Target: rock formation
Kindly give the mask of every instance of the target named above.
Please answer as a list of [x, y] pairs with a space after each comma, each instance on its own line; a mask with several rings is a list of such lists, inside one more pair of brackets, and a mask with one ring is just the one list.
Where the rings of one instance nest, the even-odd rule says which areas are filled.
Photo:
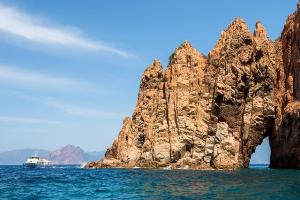
[[271, 161], [270, 166], [274, 168], [300, 168], [300, 26], [300, 3], [298, 3], [296, 12], [289, 16], [282, 32], [280, 39], [282, 47], [282, 57], [283, 67], [281, 70], [281, 80], [282, 88], [280, 94], [278, 106], [278, 111], [282, 113], [282, 114], [278, 116], [278, 123], [274, 132], [270, 137], [271, 153]]
[[159, 61], [154, 61], [143, 73], [137, 103], [132, 118], [126, 117], [118, 137], [107, 151], [104, 159], [97, 162], [88, 163], [87, 167], [145, 167], [156, 168], [160, 167], [206, 169], [232, 169], [248, 167], [251, 155], [266, 136], [270, 136], [272, 154], [271, 161], [271, 167], [291, 167], [296, 168], [300, 166], [300, 103], [296, 102], [300, 99], [300, 32], [300, 3], [298, 11], [289, 17], [279, 40], [274, 42], [269, 39], [266, 31], [261, 22], [257, 22], [254, 33], [250, 32], [245, 22], [237, 17], [222, 34], [214, 48], [206, 58], [187, 42], [178, 47], [170, 57], [168, 66], [165, 71]]

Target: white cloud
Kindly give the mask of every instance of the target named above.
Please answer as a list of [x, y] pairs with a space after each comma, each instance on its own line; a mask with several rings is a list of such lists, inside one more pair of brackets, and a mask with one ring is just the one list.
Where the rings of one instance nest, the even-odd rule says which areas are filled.
[[26, 118], [14, 117], [0, 116], [0, 124], [1, 122], [4, 123], [21, 123], [38, 124], [44, 124], [53, 125], [57, 125], [62, 124], [58, 121], [46, 120], [34, 118]]
[[2, 31], [22, 38], [38, 43], [45, 44], [58, 45], [68, 47], [75, 47], [87, 50], [96, 51], [101, 51], [116, 54], [122, 56], [126, 58], [132, 57], [132, 54], [129, 53], [98, 41], [94, 41], [83, 36], [77, 33], [79, 32], [74, 30], [75, 28], [69, 29], [71, 28], [56, 27], [45, 24], [45, 22], [41, 21], [40, 17], [35, 17], [20, 11], [15, 8], [5, 6], [0, 4], [0, 31]]
[[0, 65], [0, 82], [4, 83], [5, 84], [11, 84], [23, 87], [29, 87], [27, 86], [34, 87], [43, 88], [62, 89], [69, 88], [71, 89], [75, 87], [77, 88], [80, 87], [87, 87], [87, 84], [83, 82], [73, 80], [61, 77], [52, 76], [45, 74], [34, 72], [31, 71], [8, 67], [6, 66]]

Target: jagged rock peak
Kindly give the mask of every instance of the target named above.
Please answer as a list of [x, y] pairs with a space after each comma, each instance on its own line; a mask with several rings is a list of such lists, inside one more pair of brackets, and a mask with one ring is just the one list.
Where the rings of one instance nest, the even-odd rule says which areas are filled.
[[169, 58], [169, 64], [179, 64], [188, 63], [186, 64], [193, 62], [193, 60], [197, 60], [202, 63], [207, 61], [204, 55], [202, 54], [187, 41], [185, 40], [180, 46], [176, 48], [174, 52]]
[[230, 24], [226, 30], [226, 31], [231, 33], [244, 32], [250, 32], [248, 27], [246, 23], [243, 19], [238, 17], [239, 18], [235, 18], [231, 24]]
[[243, 46], [252, 45], [253, 43], [253, 34], [251, 33], [244, 20], [240, 18], [236, 18], [227, 28], [227, 29], [222, 32], [220, 37], [215, 46], [209, 53], [210, 62], [217, 66], [219, 64], [214, 62], [216, 61], [214, 60], [218, 59], [221, 52], [229, 51], [229, 49], [234, 50], [241, 48]]
[[161, 67], [162, 66], [159, 60], [155, 59], [154, 58], [152, 65], [156, 66], [160, 66]]
[[162, 78], [164, 73], [163, 68], [159, 60], [154, 60], [145, 70], [142, 76], [140, 88], [148, 89], [152, 89], [157, 87], [157, 82], [159, 82]]
[[186, 40], [182, 43], [181, 48], [190, 48], [193, 46]]
[[191, 43], [186, 40], [180, 45], [180, 46], [175, 48], [174, 54], [178, 53], [176, 54], [178, 54], [182, 52], [191, 50], [196, 51], [197, 51], [191, 44]]
[[257, 21], [255, 27], [254, 33], [254, 37], [259, 38], [263, 40], [264, 40], [268, 39], [268, 35], [266, 30], [265, 28], [260, 21]]
[[145, 70], [143, 74], [143, 78], [145, 76], [149, 76], [156, 75], [157, 72], [162, 72], [163, 70], [163, 68], [159, 60], [154, 60]]

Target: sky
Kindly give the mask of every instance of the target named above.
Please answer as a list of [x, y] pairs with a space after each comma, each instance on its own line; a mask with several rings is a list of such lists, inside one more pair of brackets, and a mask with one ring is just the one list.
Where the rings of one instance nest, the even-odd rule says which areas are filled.
[[[288, 14], [295, 12], [297, 0], [277, 0], [267, 1], [255, 0], [249, 1], [231, 0], [227, 1], [215, 0], [206, 1], [154, 0], [148, 1], [134, 0], [130, 1], [112, 0], [89, 0], [85, 1], [59, 0], [44, 1], [36, 0], [0, 0], [0, 101], [1, 105], [0, 114], [0, 152], [20, 148], [39, 148], [52, 150], [68, 144], [78, 145], [87, 151], [105, 150], [116, 137], [121, 127], [123, 118], [132, 114], [136, 102], [141, 73], [155, 59], [159, 59], [166, 68], [169, 56], [183, 41], [187, 40], [202, 53], [207, 54], [213, 48], [221, 33], [235, 17], [242, 17], [252, 31], [257, 20], [261, 21], [266, 28], [271, 39], [275, 39], [279, 37]], [[269, 148], [266, 140], [260, 148], [257, 160], [268, 157]]]

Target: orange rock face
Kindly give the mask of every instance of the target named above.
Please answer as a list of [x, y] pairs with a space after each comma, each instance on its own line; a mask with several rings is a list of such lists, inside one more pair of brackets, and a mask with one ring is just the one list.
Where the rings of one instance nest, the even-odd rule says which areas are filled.
[[280, 40], [282, 46], [283, 64], [283, 77], [280, 81], [284, 88], [281, 92], [281, 101], [279, 106], [278, 104], [278, 109], [282, 113], [278, 118], [279, 123], [274, 132], [270, 137], [271, 151], [271, 161], [270, 166], [276, 168], [300, 168], [300, 26], [299, 28], [300, 20], [300, 3], [298, 3], [296, 12], [289, 16], [282, 32]]
[[[234, 169], [248, 167], [251, 155], [266, 136], [270, 136], [272, 151], [271, 166], [276, 167], [288, 166], [291, 164], [279, 165], [291, 153], [293, 159], [299, 159], [300, 129], [299, 105], [296, 101], [300, 99], [300, 72], [299, 68], [300, 44], [300, 14], [296, 13], [290, 16], [285, 27], [280, 40], [275, 42], [269, 40], [267, 33], [261, 22], [257, 22], [254, 33], [250, 32], [245, 22], [241, 19], [235, 19], [222, 34], [214, 48], [206, 58], [187, 42], [178, 47], [171, 56], [165, 71], [159, 61], [154, 61], [143, 73], [137, 102], [132, 118], [126, 117], [118, 137], [107, 151], [104, 160], [87, 164], [88, 168], [107, 167], [189, 168], [198, 169]], [[294, 145], [292, 150], [286, 145]], [[292, 161], [293, 167], [298, 167]], [[293, 136], [287, 139], [287, 135]]]

